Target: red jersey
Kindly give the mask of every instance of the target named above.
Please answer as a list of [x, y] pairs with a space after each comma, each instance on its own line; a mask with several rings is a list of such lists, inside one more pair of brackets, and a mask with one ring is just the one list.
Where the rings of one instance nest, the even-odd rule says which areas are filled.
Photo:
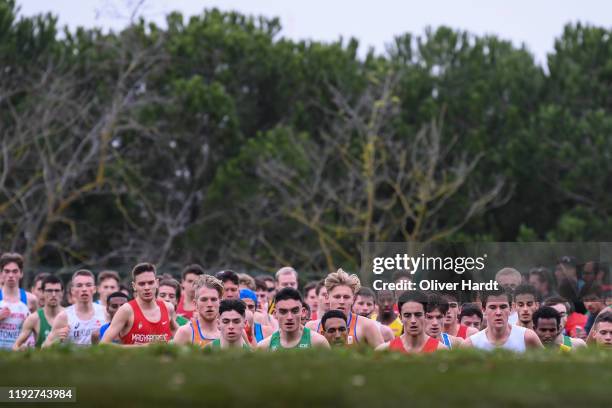
[[160, 309], [161, 317], [158, 322], [152, 322], [146, 319], [136, 299], [128, 302], [133, 311], [134, 315], [133, 324], [131, 329], [125, 336], [121, 336], [121, 343], [126, 345], [143, 344], [147, 344], [155, 342], [168, 342], [172, 339], [171, 324], [168, 311], [164, 302], [160, 300], [155, 300]]
[[468, 327], [464, 325], [460, 324], [457, 333], [456, 337], [463, 338], [461, 339], [466, 339], [467, 337], [467, 333]]
[[[428, 340], [425, 343], [421, 351], [423, 353], [428, 353], [435, 352], [438, 348], [439, 341], [435, 338], [428, 336]], [[404, 347], [401, 337], [396, 337], [389, 343], [389, 350], [397, 351], [406, 354], [410, 354]]]
[[192, 310], [185, 310], [184, 307], [184, 303], [185, 299], [182, 295], [177, 305], [176, 311], [177, 315], [181, 315], [186, 318], [186, 319], [191, 320], [196, 309]]

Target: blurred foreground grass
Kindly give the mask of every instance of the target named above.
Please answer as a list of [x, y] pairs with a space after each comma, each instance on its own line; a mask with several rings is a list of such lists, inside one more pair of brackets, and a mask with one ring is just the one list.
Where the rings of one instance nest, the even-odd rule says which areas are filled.
[[561, 354], [551, 351], [518, 355], [506, 353], [483, 354], [472, 350], [446, 352], [423, 356], [407, 356], [385, 353], [311, 350], [273, 353], [212, 353], [196, 349], [182, 349], [162, 345], [129, 350], [104, 346], [88, 349], [55, 349], [17, 353], [0, 353], [0, 386], [55, 386], [76, 387], [78, 403], [63, 406], [111, 407], [170, 407], [174, 406], [291, 408], [296, 407], [451, 407], [612, 407], [612, 353], [593, 349], [571, 354]]

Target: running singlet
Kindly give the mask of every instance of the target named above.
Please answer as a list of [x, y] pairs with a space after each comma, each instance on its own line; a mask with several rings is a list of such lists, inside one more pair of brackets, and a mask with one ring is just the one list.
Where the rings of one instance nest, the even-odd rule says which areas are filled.
[[570, 351], [571, 351], [573, 346], [572, 343], [571, 339], [569, 336], [563, 335], [563, 342], [564, 343], [560, 344], [560, 351], [565, 351], [563, 352]]
[[209, 343], [218, 339], [212, 338], [208, 338], [204, 336], [201, 330], [198, 319], [194, 317], [191, 319], [190, 323], [192, 331], [192, 344], [201, 346], [202, 347], [206, 346]]
[[[439, 342], [439, 340], [428, 336], [427, 340], [423, 346], [420, 352], [425, 353], [429, 353], [437, 351]], [[389, 350], [400, 352], [406, 354], [411, 354], [405, 348], [402, 341], [402, 337], [396, 337], [390, 342], [389, 346]]]
[[42, 344], [46, 339], [52, 328], [45, 316], [43, 308], [39, 308], [37, 311], [39, 318], [39, 330], [36, 339], [35, 348], [41, 348]]
[[190, 322], [190, 320], [180, 315], [177, 315], [176, 317], [176, 321], [179, 326], [181, 326], [185, 325]]
[[[312, 348], [311, 341], [311, 336], [309, 328], [304, 328], [303, 333], [298, 344], [291, 348]], [[280, 337], [280, 333], [281, 332], [277, 331], [272, 334], [271, 339], [269, 346], [269, 350], [285, 349], [281, 344]]]
[[468, 327], [464, 325], [460, 324], [457, 333], [456, 337], [463, 338], [461, 339], [466, 339], [467, 335], [467, 331]]
[[[215, 339], [210, 342], [210, 347], [215, 349], [219, 349], [221, 348], [221, 344], [220, 339]], [[243, 349], [247, 350], [251, 350], [251, 348], [246, 342], [244, 343], [243, 344]]]
[[156, 322], [149, 321], [144, 315], [136, 299], [134, 299], [128, 302], [134, 314], [132, 327], [128, 333], [120, 337], [122, 345], [141, 345], [156, 342], [168, 342], [172, 339], [171, 324], [168, 311], [164, 301], [156, 300], [156, 303], [160, 310], [160, 320]]
[[[20, 301], [25, 304], [27, 305], [27, 295], [26, 291], [22, 288], [19, 289], [20, 295]], [[1, 288], [0, 290], [0, 301], [4, 300], [3, 299], [3, 294]]]
[[442, 333], [441, 336], [440, 342], [441, 342], [449, 349], [453, 348], [452, 347], [452, 343], [448, 334], [446, 333]]
[[262, 329], [262, 325], [259, 323], [254, 323], [254, 332], [255, 340], [257, 343], [263, 340], [264, 338]]
[[[359, 342], [356, 331], [357, 321], [360, 316], [356, 314], [350, 313], [348, 318], [347, 327], [347, 337], [346, 344], [349, 345], [360, 343]], [[320, 320], [318, 324], [317, 332], [324, 335], [324, 330]]]
[[73, 305], [65, 309], [65, 312], [68, 320], [69, 332], [66, 342], [81, 346], [87, 346], [91, 345], [91, 335], [93, 331], [99, 329], [105, 322], [105, 309], [100, 305], [92, 303], [94, 312], [92, 317], [87, 320], [80, 320], [76, 313], [76, 306]]
[[[388, 325], [387, 326], [392, 330], [395, 337], [397, 337], [401, 336], [403, 329], [403, 325], [398, 315], [395, 320]], [[373, 315], [369, 318], [375, 321], [379, 321], [377, 319], [378, 315], [376, 314], [371, 314]]]
[[27, 305], [21, 301], [14, 303], [4, 300], [0, 300], [0, 310], [8, 306], [10, 313], [8, 317], [0, 321], [0, 349], [12, 349], [13, 346], [21, 330], [24, 321], [30, 313]]
[[[523, 352], [526, 350], [525, 337], [526, 328], [514, 325], [510, 325], [511, 329], [510, 335], [504, 344], [497, 347], [517, 352]], [[496, 348], [488, 339], [486, 335], [486, 329], [478, 332], [469, 337], [474, 347], [477, 348], [487, 350], [492, 350]]]
[[180, 315], [184, 317], [189, 320], [191, 320], [196, 309], [192, 310], [185, 310], [184, 307], [184, 300], [185, 300], [183, 296], [181, 296], [177, 305], [176, 312], [177, 315]]

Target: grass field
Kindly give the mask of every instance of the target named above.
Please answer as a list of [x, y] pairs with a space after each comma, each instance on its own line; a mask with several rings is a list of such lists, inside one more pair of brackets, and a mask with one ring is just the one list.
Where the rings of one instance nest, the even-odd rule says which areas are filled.
[[483, 354], [470, 350], [453, 351], [424, 356], [409, 356], [339, 350], [326, 352], [313, 350], [275, 353], [210, 353], [206, 351], [165, 346], [155, 346], [141, 349], [120, 349], [105, 347], [79, 350], [61, 349], [0, 354], [0, 386], [55, 386], [76, 387], [78, 404], [63, 404], [67, 406], [107, 407], [169, 407], [173, 406], [226, 407], [345, 407], [532, 407], [612, 407], [612, 353], [598, 350], [562, 355], [556, 352], [543, 352], [519, 356], [506, 353]]

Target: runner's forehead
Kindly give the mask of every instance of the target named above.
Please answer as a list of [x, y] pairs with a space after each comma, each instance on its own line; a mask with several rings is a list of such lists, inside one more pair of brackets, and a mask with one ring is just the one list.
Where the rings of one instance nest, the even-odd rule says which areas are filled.
[[557, 328], [557, 324], [556, 319], [552, 318], [539, 318], [537, 324], [538, 328]]
[[325, 324], [325, 328], [329, 328], [332, 327], [336, 328], [341, 327], [346, 327], [346, 321], [340, 318], [330, 318], [326, 320]]
[[147, 271], [140, 274], [135, 277], [134, 281], [137, 282], [143, 282], [156, 281], [156, 277], [155, 273], [151, 271]]
[[494, 296], [489, 296], [487, 299], [487, 303], [486, 301], [487, 306], [492, 305], [499, 306], [505, 304], [505, 305], [509, 305], [508, 298], [506, 295], [496, 295]]
[[83, 275], [79, 275], [73, 278], [73, 285], [75, 285], [81, 283], [85, 283], [94, 282], [94, 278], [91, 276]]
[[202, 287], [198, 289], [198, 297], [219, 297], [219, 294], [217, 290], [212, 288], [209, 288], [205, 286]]
[[233, 320], [238, 318], [242, 318], [242, 317], [237, 311], [233, 310], [227, 310], [229, 311], [224, 311], [220, 316], [221, 319], [228, 319]]
[[422, 304], [417, 302], [410, 301], [403, 304], [401, 309], [401, 313], [407, 313], [424, 312], [424, 308]]
[[535, 302], [535, 296], [532, 294], [520, 294], [515, 296], [515, 302]]
[[301, 302], [298, 300], [290, 299], [287, 299], [277, 302], [277, 308], [280, 309], [292, 309], [297, 307], [301, 307]]
[[352, 296], [353, 294], [352, 289], [348, 286], [342, 285], [340, 285], [333, 288], [330, 293], [331, 296], [340, 295], [348, 295]]
[[558, 304], [552, 305], [550, 306], [558, 312], [564, 314], [568, 313], [567, 312], [565, 305], [564, 305], [560, 303]]

